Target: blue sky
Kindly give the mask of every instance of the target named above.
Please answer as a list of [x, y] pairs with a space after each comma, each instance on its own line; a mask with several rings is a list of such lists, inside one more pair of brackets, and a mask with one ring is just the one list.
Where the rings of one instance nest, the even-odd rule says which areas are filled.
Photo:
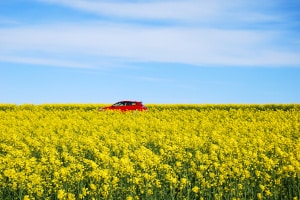
[[115, 0], [111, 1], [99, 0], [11, 0], [0, 2], [0, 103], [31, 104], [54, 103], [113, 103], [120, 100], [139, 100], [145, 103], [295, 103], [300, 103], [300, 2], [296, 0], [226, 0], [171, 0]]

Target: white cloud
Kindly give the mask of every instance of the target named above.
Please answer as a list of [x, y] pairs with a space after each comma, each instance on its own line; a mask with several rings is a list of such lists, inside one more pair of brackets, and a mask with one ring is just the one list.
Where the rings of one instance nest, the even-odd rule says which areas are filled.
[[257, 1], [232, 0], [228, 1], [218, 0], [209, 0], [211, 1], [203, 0], [175, 0], [171, 1], [167, 0], [155, 1], [128, 2], [129, 1], [106, 1], [84, 0], [37, 0], [46, 3], [55, 4], [90, 13], [102, 16], [116, 17], [122, 19], [153, 20], [168, 20], [182, 22], [189, 24], [197, 22], [212, 24], [217, 22], [218, 23], [247, 22], [245, 23], [254, 22], [276, 21], [280, 20], [279, 16], [267, 14], [257, 8], [270, 8], [275, 3], [270, 0], [265, 0], [264, 3]]
[[123, 1], [117, 2], [100, 1], [84, 0], [75, 0], [71, 1], [67, 0], [40, 0], [40, 1], [49, 3], [62, 5], [76, 9], [97, 14], [113, 16], [117, 17], [121, 17], [149, 19], [181, 19], [179, 20], [186, 19], [191, 20], [196, 17], [200, 17], [211, 16], [218, 12], [220, 5], [215, 1], [197, 1], [193, 0], [181, 1], [154, 1], [142, 2], [136, 3]]
[[[147, 26], [139, 24], [131, 24], [112, 22], [103, 22], [87, 21], [78, 23], [56, 22], [49, 24], [30, 26], [19, 26], [0, 28], [0, 60], [8, 62], [21, 62], [25, 63], [71, 67], [105, 67], [127, 66], [131, 62], [170, 62], [205, 66], [209, 65], [226, 66], [300, 66], [300, 52], [296, 45], [282, 49], [276, 44], [279, 40], [283, 43], [286, 30], [269, 31], [265, 30], [237, 29], [224, 29], [223, 24], [235, 23], [239, 20], [245, 22], [260, 22], [280, 20], [280, 17], [252, 11], [259, 4], [240, 0], [223, 1], [219, 0], [207, 1], [202, 0], [172, 1], [154, 1], [137, 3], [82, 0], [38, 0], [44, 2], [62, 5], [84, 11], [114, 17], [122, 17], [138, 19], [153, 19], [174, 20], [188, 22], [194, 22], [198, 21], [212, 25], [202, 27], [195, 24], [191, 26], [186, 25], [176, 26]], [[263, 5], [264, 7], [272, 1], [267, 0]]]
[[52, 59], [42, 58], [23, 56], [0, 56], [0, 62], [20, 63], [25, 64], [35, 65], [44, 66], [58, 67], [73, 68], [80, 68], [95, 69], [95, 67], [90, 66], [83, 64], [82, 64], [75, 62], [63, 60]]
[[[112, 60], [106, 62], [124, 61], [141, 62], [145, 61], [162, 62], [173, 62], [197, 65], [219, 65], [223, 66], [230, 65], [236, 66], [287, 65], [300, 65], [299, 52], [294, 52], [280, 51], [272, 46], [272, 50], [268, 45], [273, 40], [277, 40], [278, 34], [266, 31], [249, 31], [233, 30], [211, 29], [170, 27], [158, 28], [133, 25], [121, 25], [102, 23], [96, 23], [94, 24], [79, 25], [69, 24], [53, 25], [41, 26], [0, 29], [0, 44], [1, 42], [0, 53], [4, 56], [19, 57], [22, 55], [42, 54], [67, 60], [55, 65], [63, 65], [63, 62], [77, 63], [78, 66], [94, 66], [104, 58]], [[36, 59], [31, 61], [37, 63], [44, 61]]]

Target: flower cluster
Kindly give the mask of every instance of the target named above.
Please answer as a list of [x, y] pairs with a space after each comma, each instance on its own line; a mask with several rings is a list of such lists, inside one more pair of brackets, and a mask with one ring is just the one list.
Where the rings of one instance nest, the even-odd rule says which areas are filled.
[[98, 105], [50, 105], [0, 105], [0, 199], [300, 199], [300, 105], [151, 105], [147, 105], [149, 112], [119, 112], [115, 111], [97, 112]]

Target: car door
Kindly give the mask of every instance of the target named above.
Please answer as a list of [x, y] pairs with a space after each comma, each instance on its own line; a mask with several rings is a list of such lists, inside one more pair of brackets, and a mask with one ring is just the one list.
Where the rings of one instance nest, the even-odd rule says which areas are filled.
[[139, 109], [139, 105], [138, 102], [132, 102], [132, 107], [131, 105], [132, 109], [133, 110], [138, 110]]
[[136, 102], [126, 102], [126, 106], [124, 107], [126, 111], [127, 110], [136, 110], [137, 109], [137, 105]]
[[134, 110], [133, 102], [126, 102], [126, 104], [125, 109], [128, 110]]

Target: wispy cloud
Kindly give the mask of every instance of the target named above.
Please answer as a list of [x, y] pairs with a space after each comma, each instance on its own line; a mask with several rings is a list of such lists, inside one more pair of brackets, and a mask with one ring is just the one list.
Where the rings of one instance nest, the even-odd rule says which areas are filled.
[[[9, 61], [70, 67], [98, 67], [99, 65], [114, 66], [120, 65], [125, 66], [129, 63], [136, 62], [167, 62], [206, 66], [300, 66], [300, 50], [297, 46], [298, 39], [294, 37], [287, 38], [287, 30], [247, 28], [245, 24], [270, 23], [280, 22], [281, 17], [273, 14], [265, 14], [257, 8], [258, 4], [239, 0], [225, 1], [217, 0], [209, 1], [154, 1], [135, 3], [122, 1], [116, 2], [84, 0], [38, 0], [44, 3], [59, 5], [85, 12], [108, 16], [133, 19], [162, 20], [169, 20], [183, 23], [166, 26], [151, 26], [138, 23], [128, 23], [116, 21], [106, 21], [101, 17], [96, 21], [87, 20], [79, 23], [54, 21], [49, 24], [43, 24], [32, 26], [19, 26], [0, 28], [0, 52], [2, 61]], [[286, 48], [282, 49], [282, 43], [289, 43]], [[267, 0], [264, 5], [271, 6], [271, 1]], [[224, 27], [225, 23], [229, 27]]]
[[173, 27], [163, 28], [145, 27], [134, 25], [129, 25], [99, 24], [95, 24], [83, 25], [78, 26], [73, 24], [65, 25], [40, 26], [23, 28], [4, 29], [0, 30], [0, 44], [1, 42], [0, 52], [4, 55], [8, 54], [9, 56], [22, 54], [23, 50], [27, 54], [31, 52], [38, 52], [46, 54], [63, 55], [67, 57], [75, 56], [74, 59], [84, 63], [78, 65], [90, 65], [88, 60], [83, 60], [86, 55], [89, 60], [92, 56], [95, 62], [97, 56], [102, 57], [120, 58], [124, 60], [133, 61], [170, 62], [174, 62], [198, 65], [234, 65], [238, 66], [265, 65], [300, 65], [299, 52], [282, 52], [275, 48], [270, 49], [267, 44], [278, 39], [278, 34], [266, 31], [250, 31], [211, 29]]
[[144, 1], [136, 3], [137, 2], [115, 1], [102, 1], [80, 0], [75, 0], [71, 1], [67, 0], [39, 0], [43, 2], [62, 5], [83, 11], [90, 12], [97, 14], [113, 16], [118, 17], [139, 18], [146, 19], [165, 19], [170, 20], [174, 19], [181, 20], [192, 20], [198, 17], [204, 17], [216, 15], [214, 14], [218, 12], [220, 5], [215, 1], [211, 1], [207, 2], [191, 0], [183, 1]]
[[[146, 20], [156, 20], [161, 21], [165, 20], [169, 21], [178, 22], [185, 24], [195, 24], [199, 23], [202, 25], [204, 24], [211, 27], [217, 26], [218, 27], [223, 24], [228, 24], [232, 25], [236, 23], [245, 23], [280, 22], [281, 18], [276, 14], [265, 14], [266, 8], [273, 8], [274, 2], [270, 0], [265, 0], [263, 4], [255, 1], [231, 0], [232, 1], [214, 0], [209, 1], [203, 0], [187, 0], [183, 1], [179, 0], [169, 1], [170, 0], [156, 1], [142, 1], [138, 2], [126, 1], [104, 1], [82, 0], [75, 0], [71, 1], [67, 0], [38, 0], [38, 1], [50, 4], [60, 5], [80, 11], [91, 13], [102, 16], [106, 16], [114, 18]], [[260, 7], [264, 9], [259, 9]]]
[[19, 63], [32, 65], [47, 66], [56, 67], [75, 68], [80, 68], [93, 69], [97, 69], [94, 67], [82, 64], [75, 62], [68, 61], [64, 60], [48, 59], [44, 58], [40, 58], [24, 56], [20, 57], [16, 56], [0, 56], [0, 62]]

